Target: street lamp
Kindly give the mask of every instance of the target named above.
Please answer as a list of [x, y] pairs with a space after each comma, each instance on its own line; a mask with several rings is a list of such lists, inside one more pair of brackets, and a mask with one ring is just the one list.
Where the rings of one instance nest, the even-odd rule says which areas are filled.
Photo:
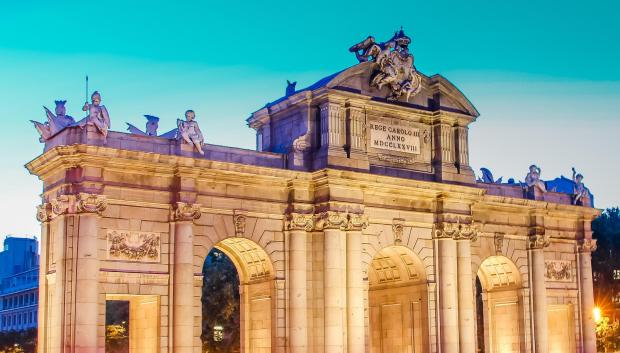
[[602, 316], [601, 309], [598, 307], [594, 307], [593, 310], [593, 316], [595, 323], [597, 323], [598, 324], [602, 318]]

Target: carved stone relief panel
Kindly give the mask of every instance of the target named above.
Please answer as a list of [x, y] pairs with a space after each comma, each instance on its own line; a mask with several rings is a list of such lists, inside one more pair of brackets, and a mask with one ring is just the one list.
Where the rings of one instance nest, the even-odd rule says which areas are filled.
[[546, 279], [550, 281], [565, 282], [572, 282], [572, 266], [571, 261], [565, 260], [545, 260], [545, 275]]
[[118, 230], [113, 230], [109, 229], [107, 232], [107, 258], [110, 260], [116, 260], [138, 262], [160, 262], [161, 249], [160, 238], [160, 233], [132, 231]]

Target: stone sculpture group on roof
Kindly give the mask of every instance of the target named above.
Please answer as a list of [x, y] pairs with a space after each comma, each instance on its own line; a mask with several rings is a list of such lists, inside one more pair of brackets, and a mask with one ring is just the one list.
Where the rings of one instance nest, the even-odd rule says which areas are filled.
[[355, 53], [359, 62], [366, 62], [371, 61], [377, 65], [370, 82], [370, 86], [381, 90], [384, 86], [389, 88], [390, 92], [386, 98], [391, 101], [395, 101], [404, 96], [406, 101], [420, 91], [421, 87], [421, 78], [414, 65], [414, 56], [409, 51], [408, 47], [411, 42], [410, 37], [406, 36], [402, 29], [396, 32], [392, 38], [385, 42], [378, 44], [373, 36], [369, 36], [362, 41], [352, 46], [349, 51]]
[[[111, 126], [111, 122], [107, 108], [101, 104], [101, 94], [96, 90], [91, 96], [91, 103], [86, 102], [81, 110], [89, 112], [87, 116], [77, 122], [70, 116], [66, 114], [66, 100], [56, 100], [55, 114], [50, 111], [47, 107], [43, 107], [46, 113], [47, 122], [42, 123], [32, 120], [31, 121], [40, 135], [40, 141], [45, 142], [58, 133], [67, 127], [76, 126], [83, 128], [88, 125], [92, 125], [105, 139]], [[133, 134], [147, 136], [155, 136], [172, 139], [177, 139], [183, 144], [190, 144], [198, 153], [203, 154], [204, 137], [195, 119], [195, 113], [192, 109], [185, 112], [185, 120], [177, 119], [177, 128], [158, 136], [157, 133], [159, 118], [151, 115], [145, 115], [147, 120], [145, 132], [127, 122], [129, 132]]]
[[[565, 184], [572, 183], [572, 190], [557, 190], [557, 186], [553, 187], [549, 190], [547, 187], [547, 182], [541, 179], [541, 168], [534, 164], [530, 165], [530, 166], [523, 182], [515, 183], [514, 179], [510, 178], [507, 183], [510, 185], [520, 185], [523, 189], [525, 194], [530, 189], [536, 189], [543, 193], [549, 192], [565, 192], [571, 194], [573, 205], [591, 205], [591, 195], [589, 189], [583, 184], [583, 176], [581, 173], [577, 173], [574, 167], [572, 169], [572, 178], [568, 179], [563, 177], [556, 179], [557, 181]], [[490, 169], [482, 167], [484, 168], [480, 168], [482, 176], [477, 179], [478, 182], [488, 184], [502, 184], [502, 177], [496, 180], [494, 179]]]

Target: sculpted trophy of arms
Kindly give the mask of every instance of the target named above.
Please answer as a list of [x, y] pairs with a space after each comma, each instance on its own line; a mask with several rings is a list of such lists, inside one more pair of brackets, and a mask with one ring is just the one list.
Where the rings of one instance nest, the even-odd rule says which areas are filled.
[[40, 123], [36, 121], [32, 120], [31, 121], [39, 133], [41, 142], [48, 140], [52, 136], [66, 127], [76, 123], [72, 116], [66, 115], [66, 110], [65, 106], [66, 100], [55, 100], [55, 114], [50, 111], [47, 107], [43, 106], [46, 113], [47, 122], [43, 123]]
[[204, 138], [202, 133], [195, 119], [195, 112], [192, 110], [187, 110], [185, 113], [185, 121], [178, 119], [177, 122], [178, 130], [177, 139], [179, 139], [184, 143], [191, 145], [202, 155], [204, 155], [204, 150], [203, 152], [202, 146], [204, 142]]

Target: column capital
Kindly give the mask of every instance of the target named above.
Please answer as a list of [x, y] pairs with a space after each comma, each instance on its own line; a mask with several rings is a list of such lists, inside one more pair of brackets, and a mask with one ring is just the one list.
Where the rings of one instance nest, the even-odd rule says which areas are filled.
[[478, 224], [473, 223], [461, 223], [457, 218], [457, 222], [439, 222], [435, 223], [433, 231], [433, 239], [448, 239], [461, 240], [476, 241], [479, 227]]
[[80, 193], [76, 195], [76, 213], [95, 213], [100, 215], [107, 207], [107, 200], [104, 195], [84, 193]]
[[360, 231], [368, 227], [369, 223], [368, 216], [361, 214], [352, 213], [348, 214], [348, 220], [346, 228], [347, 231]]
[[285, 230], [303, 230], [307, 232], [312, 231], [315, 227], [315, 218], [313, 214], [290, 213], [286, 215], [285, 226]]
[[66, 213], [68, 212], [69, 208], [70, 198], [69, 200], [69, 195], [60, 195], [50, 199], [51, 210], [50, 219]]
[[192, 221], [200, 218], [201, 214], [200, 205], [198, 204], [191, 204], [183, 202], [176, 202], [174, 206], [174, 220], [179, 222], [182, 221]]
[[333, 211], [326, 211], [322, 212], [315, 216], [315, 225], [317, 230], [330, 229], [335, 229], [346, 230], [348, 225], [348, 220], [347, 213], [343, 212]]
[[42, 223], [44, 222], [48, 222], [51, 218], [51, 205], [48, 203], [44, 203], [40, 205], [37, 205], [37, 209], [36, 216], [37, 220]]
[[528, 241], [528, 249], [534, 250], [537, 249], [544, 249], [544, 248], [549, 246], [550, 245], [550, 241], [548, 235], [544, 234], [534, 234], [529, 236]]
[[589, 239], [583, 238], [585, 239], [581, 239], [577, 240], [577, 252], [581, 253], [588, 252], [594, 252], [597, 248], [597, 240], [595, 239]]

